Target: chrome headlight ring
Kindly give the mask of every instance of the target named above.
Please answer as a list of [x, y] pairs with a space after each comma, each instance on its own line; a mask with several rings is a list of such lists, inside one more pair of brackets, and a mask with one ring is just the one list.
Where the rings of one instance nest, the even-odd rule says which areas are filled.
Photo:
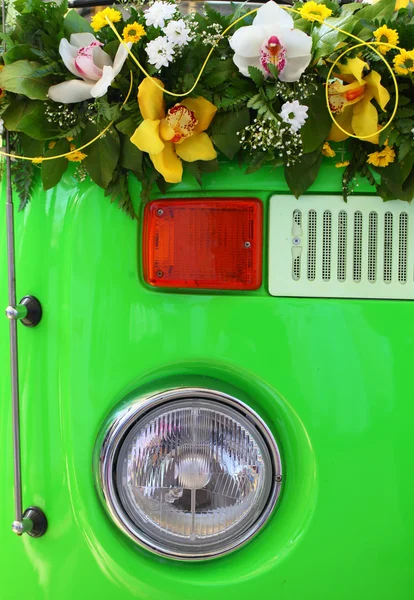
[[[133, 398], [116, 411], [99, 436], [95, 448], [94, 466], [98, 491], [106, 509], [118, 527], [135, 542], [153, 553], [178, 560], [196, 560], [214, 558], [235, 550], [245, 543], [261, 529], [271, 514], [280, 493], [282, 474], [280, 452], [271, 431], [260, 417], [242, 401], [226, 393], [212, 389], [197, 387], [181, 387]], [[250, 522], [238, 528], [242, 503], [239, 498], [227, 494], [223, 506], [216, 508], [216, 523], [228, 509], [234, 513], [235, 523], [222, 528], [224, 533], [222, 542], [219, 533], [211, 527], [211, 517], [205, 517], [206, 524], [200, 525], [206, 532], [204, 537], [191, 533], [180, 515], [182, 532], [168, 530], [168, 514], [162, 522], [162, 507], [152, 519], [152, 504], [155, 486], [140, 487], [140, 479], [156, 462], [165, 475], [170, 467], [169, 481], [174, 483], [173, 489], [163, 487], [157, 488], [158, 500], [169, 510], [173, 505], [185, 504], [184, 499], [188, 497], [187, 508], [180, 511], [189, 519], [190, 495], [191, 501], [193, 530], [197, 514], [194, 499], [201, 489], [217, 503], [211, 479], [222, 480], [236, 454], [241, 452], [230, 431], [236, 430], [230, 422], [237, 423], [239, 432], [243, 430], [244, 442], [251, 465], [239, 465], [232, 475], [239, 489], [247, 490], [251, 499]], [[216, 437], [227, 442], [226, 464], [217, 464], [206, 469], [205, 465], [213, 463], [210, 455], [208, 461], [185, 457], [183, 449], [180, 453], [178, 441], [168, 454], [162, 432], [151, 431], [151, 423], [158, 422], [162, 409], [164, 414], [180, 411], [183, 415], [194, 414], [214, 424], [218, 420], [228, 423]], [[191, 426], [183, 424], [175, 428], [175, 435], [188, 436]], [[196, 445], [205, 455], [209, 445], [201, 440]], [[142, 446], [145, 452], [146, 462], [138, 461], [136, 451], [141, 456]], [[143, 423], [147, 427], [145, 433], [136, 426]], [[260, 495], [260, 512], [254, 504]], [[154, 475], [150, 472], [148, 481], [154, 482]], [[191, 546], [199, 539], [200, 543], [196, 548]], [[252, 457], [252, 453], [256, 452], [256, 465]], [[127, 480], [135, 485], [123, 485]], [[255, 492], [260, 485], [261, 495]], [[168, 493], [171, 497], [165, 502]], [[204, 513], [211, 515], [211, 510]]]

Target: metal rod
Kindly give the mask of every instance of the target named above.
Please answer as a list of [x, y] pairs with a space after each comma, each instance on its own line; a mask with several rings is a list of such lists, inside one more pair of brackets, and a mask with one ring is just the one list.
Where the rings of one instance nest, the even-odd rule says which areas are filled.
[[[18, 366], [17, 343], [17, 321], [14, 319], [10, 319], [10, 354], [11, 376], [12, 411], [13, 452], [14, 468], [14, 491], [15, 521], [22, 522], [23, 513], [22, 506], [21, 465], [20, 440], [19, 390]], [[11, 160], [8, 155], [6, 158], [6, 176], [7, 180], [6, 203], [7, 250], [8, 276], [8, 294], [9, 306], [16, 307], [15, 249], [14, 231], [13, 198], [11, 180]], [[3, 33], [6, 33], [6, 19], [5, 0], [2, 0], [2, 25]], [[10, 154], [10, 137], [9, 132], [5, 130], [6, 153]], [[2, 49], [6, 51], [5, 42]]]

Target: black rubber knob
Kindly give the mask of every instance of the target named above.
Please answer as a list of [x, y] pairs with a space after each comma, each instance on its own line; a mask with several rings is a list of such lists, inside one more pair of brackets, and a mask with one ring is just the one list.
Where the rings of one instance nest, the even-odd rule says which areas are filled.
[[23, 513], [23, 518], [31, 519], [33, 523], [33, 528], [29, 531], [27, 533], [29, 536], [37, 538], [42, 536], [46, 533], [48, 525], [47, 519], [44, 513], [40, 508], [36, 507], [30, 507]]
[[42, 317], [42, 308], [40, 303], [38, 299], [33, 296], [29, 295], [22, 298], [21, 302], [19, 303], [27, 307], [27, 316], [20, 320], [25, 326], [29, 327], [33, 327], [37, 325], [40, 321]]

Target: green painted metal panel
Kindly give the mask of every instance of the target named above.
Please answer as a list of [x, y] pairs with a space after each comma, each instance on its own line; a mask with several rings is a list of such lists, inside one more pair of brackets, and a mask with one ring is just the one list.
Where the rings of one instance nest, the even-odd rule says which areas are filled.
[[[9, 391], [7, 319], [1, 319], [1, 386], [0, 555], [2, 600], [28, 597], [32, 600], [82, 598], [160, 600], [165, 598], [246, 600], [258, 595], [294, 600], [305, 598], [323, 600], [412, 598], [414, 583], [412, 560], [414, 548], [412, 423], [414, 419], [413, 388], [414, 315], [413, 302], [282, 298], [270, 297], [266, 289], [267, 263], [266, 259], [262, 289], [252, 293], [181, 293], [158, 291], [143, 284], [140, 263], [140, 224], [129, 220], [90, 183], [77, 183], [69, 172], [55, 189], [45, 192], [37, 188], [26, 211], [16, 214], [17, 295], [35, 294], [43, 304], [44, 318], [36, 330], [19, 326], [23, 488], [24, 505], [37, 504], [48, 514], [49, 530], [42, 539], [16, 538], [9, 529], [13, 518], [11, 421]], [[108, 519], [93, 488], [92, 455], [96, 435], [108, 414], [128, 393], [160, 378], [168, 383], [190, 381], [207, 376], [237, 389], [270, 426], [281, 448], [285, 477], [282, 496], [271, 519], [259, 535], [241, 549], [225, 557], [198, 564], [179, 563], [154, 556], [135, 546]], [[202, 191], [188, 179], [173, 188], [169, 196], [249, 195], [259, 197], [264, 203], [266, 225], [269, 196], [287, 189], [279, 170], [264, 170], [247, 177], [236, 165], [226, 164], [221, 172], [207, 176]], [[325, 165], [311, 193], [339, 193], [341, 172]], [[4, 218], [1, 222], [1, 304], [7, 306]], [[139, 187], [131, 182], [139, 209]], [[366, 194], [372, 191], [361, 183], [359, 190]]]

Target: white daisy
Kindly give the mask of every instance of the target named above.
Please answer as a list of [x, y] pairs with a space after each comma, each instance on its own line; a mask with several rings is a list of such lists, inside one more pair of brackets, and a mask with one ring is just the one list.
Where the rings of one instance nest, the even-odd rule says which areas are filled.
[[145, 11], [146, 26], [151, 26], [163, 28], [165, 25], [165, 21], [171, 19], [174, 15], [176, 11], [176, 5], [161, 0], [153, 3], [152, 6]]
[[305, 123], [308, 117], [307, 112], [309, 107], [302, 105], [300, 105], [298, 101], [294, 100], [293, 102], [286, 102], [281, 108], [280, 116], [284, 122], [290, 124], [292, 131], [297, 132]]
[[149, 63], [155, 66], [156, 69], [160, 69], [162, 66], [167, 67], [169, 63], [173, 60], [174, 54], [174, 50], [172, 42], [167, 39], [167, 37], [162, 36], [158, 36], [157, 38], [149, 42], [146, 47], [146, 52], [148, 56]]
[[170, 21], [163, 31], [166, 35], [170, 41], [176, 45], [181, 46], [185, 45], [191, 40], [190, 31], [183, 19]]

